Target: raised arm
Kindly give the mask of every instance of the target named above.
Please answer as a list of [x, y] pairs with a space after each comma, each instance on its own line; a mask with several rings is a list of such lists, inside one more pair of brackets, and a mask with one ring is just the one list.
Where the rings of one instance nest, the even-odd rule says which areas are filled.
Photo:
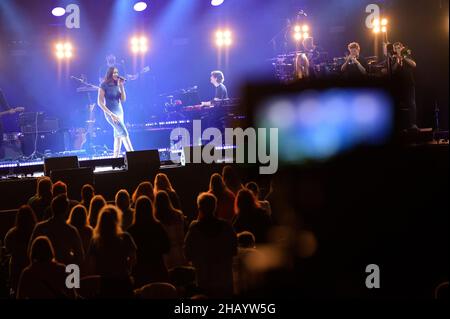
[[125, 102], [126, 100], [126, 94], [124, 86], [124, 82], [119, 79], [119, 84], [118, 82], [120, 93], [121, 93], [121, 97], [120, 98], [122, 102]]

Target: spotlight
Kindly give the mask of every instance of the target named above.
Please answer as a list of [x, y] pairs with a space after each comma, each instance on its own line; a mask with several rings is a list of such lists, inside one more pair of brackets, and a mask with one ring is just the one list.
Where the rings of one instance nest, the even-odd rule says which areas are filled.
[[388, 21], [386, 18], [382, 18], [381, 20], [379, 19], [375, 19], [373, 22], [374, 28], [373, 26], [373, 31], [376, 35], [377, 34], [381, 32], [387, 34], [388, 28], [387, 29]]
[[216, 45], [219, 47], [226, 46], [230, 46], [232, 43], [232, 34], [230, 30], [218, 30], [216, 33]]
[[147, 7], [147, 3], [145, 2], [141, 1], [134, 4], [134, 10], [138, 12], [144, 11]]
[[52, 12], [51, 10], [53, 16], [58, 16], [56, 17], [62, 16], [66, 13], [65, 9], [61, 7], [56, 7], [52, 9]]
[[310, 30], [308, 25], [295, 25], [293, 31], [293, 37], [296, 42], [301, 41], [301, 40], [309, 37], [309, 30]]
[[214, 6], [219, 6], [224, 3], [224, 0], [211, 0], [211, 5]]
[[70, 42], [67, 42], [63, 43], [57, 43], [55, 46], [55, 50], [56, 48], [55, 54], [58, 59], [69, 59], [73, 57], [73, 47], [71, 43]]
[[135, 36], [130, 39], [131, 46], [130, 48], [132, 53], [136, 54], [140, 53], [143, 54], [147, 52], [148, 50], [148, 41], [147, 37], [143, 36], [138, 36], [140, 37]]

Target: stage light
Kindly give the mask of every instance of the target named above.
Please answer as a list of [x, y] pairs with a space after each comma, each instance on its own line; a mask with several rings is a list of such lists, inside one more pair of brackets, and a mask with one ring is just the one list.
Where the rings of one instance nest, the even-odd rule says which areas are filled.
[[232, 42], [232, 34], [230, 30], [218, 30], [216, 33], [216, 44], [218, 47], [227, 46], [231, 46]]
[[140, 53], [146, 53], [148, 50], [148, 48], [146, 44], [142, 45], [142, 43], [139, 49]]
[[64, 8], [60, 7], [56, 7], [52, 9], [52, 15], [59, 17], [59, 16], [63, 16], [66, 12]]
[[301, 40], [309, 37], [309, 26], [307, 25], [295, 25], [293, 29], [293, 37], [296, 42], [301, 41]]
[[147, 3], [145, 2], [141, 1], [134, 4], [134, 10], [138, 12], [144, 11], [147, 7]]
[[133, 37], [132, 37], [130, 41], [131, 45], [131, 52], [135, 54], [141, 53], [142, 54], [146, 53], [148, 50], [148, 38], [144, 36], [138, 36], [140, 37], [135, 36]]
[[387, 40], [387, 35], [388, 27], [387, 29], [388, 21], [386, 18], [382, 18], [381, 20], [379, 19], [375, 19], [373, 23], [374, 27], [373, 26], [373, 31], [376, 35], [377, 34], [381, 32], [385, 34], [386, 34], [386, 38]]
[[70, 42], [67, 42], [63, 43], [57, 43], [55, 46], [55, 50], [56, 48], [55, 54], [58, 59], [69, 59], [73, 57], [73, 47], [71, 43]]
[[219, 6], [224, 3], [224, 0], [211, 0], [211, 5], [214, 6]]

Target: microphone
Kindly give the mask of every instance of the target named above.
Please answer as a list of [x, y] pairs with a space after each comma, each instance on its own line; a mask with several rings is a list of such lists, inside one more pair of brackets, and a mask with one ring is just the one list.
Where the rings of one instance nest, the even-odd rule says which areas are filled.
[[125, 82], [127, 81], [127, 79], [121, 76], [118, 76], [118, 80], [119, 79]]

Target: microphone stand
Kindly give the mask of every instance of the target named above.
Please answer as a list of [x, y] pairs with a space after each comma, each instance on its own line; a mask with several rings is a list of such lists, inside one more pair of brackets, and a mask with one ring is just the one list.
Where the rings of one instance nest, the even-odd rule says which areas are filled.
[[41, 112], [36, 112], [35, 117], [35, 131], [34, 148], [33, 152], [28, 156], [23, 158], [25, 160], [35, 160], [43, 157], [45, 155], [37, 151], [38, 132], [38, 117], [40, 113]]
[[74, 76], [70, 76], [70, 78], [76, 80], [85, 85], [89, 87], [95, 88], [96, 89], [100, 89], [100, 87], [90, 83], [84, 80], [85, 79], [78, 78]]
[[[91, 83], [87, 82], [86, 80], [82, 78], [78, 78], [74, 76], [70, 76], [70, 78], [75, 80], [85, 85], [86, 86], [91, 87], [96, 89], [100, 89], [100, 87]], [[92, 139], [91, 132], [87, 133], [90, 134], [85, 137], [90, 140], [86, 142], [88, 142], [87, 149], [88, 153], [92, 153], [93, 150], [95, 154], [96, 152], [96, 147], [92, 145]], [[87, 92], [90, 105], [89, 106], [89, 121], [90, 121], [88, 125], [92, 125], [92, 121], [91, 116], [94, 111], [90, 109], [91, 101], [90, 94], [91, 93]], [[108, 148], [107, 151], [109, 151]]]

